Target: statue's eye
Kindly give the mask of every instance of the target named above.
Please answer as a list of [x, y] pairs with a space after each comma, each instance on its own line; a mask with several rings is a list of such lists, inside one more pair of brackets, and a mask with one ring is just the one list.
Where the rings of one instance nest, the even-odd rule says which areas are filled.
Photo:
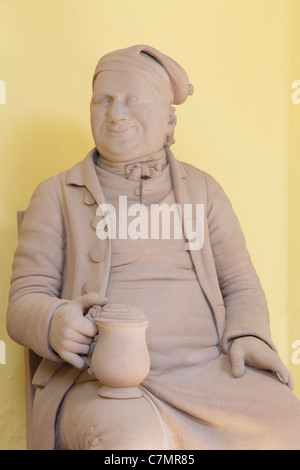
[[99, 100], [99, 103], [104, 107], [108, 107], [111, 103], [111, 99], [107, 96], [103, 96], [105, 97], [101, 97]]
[[127, 101], [128, 104], [134, 103], [134, 102], [138, 101], [138, 98], [134, 96], [128, 96], [126, 101]]
[[92, 102], [95, 104], [99, 104], [104, 107], [108, 107], [110, 105], [111, 101], [109, 96], [97, 95], [96, 93], [94, 96], [93, 94]]

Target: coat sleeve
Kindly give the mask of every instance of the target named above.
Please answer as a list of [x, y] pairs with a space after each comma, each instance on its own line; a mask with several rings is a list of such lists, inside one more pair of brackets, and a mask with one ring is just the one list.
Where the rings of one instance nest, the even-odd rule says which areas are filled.
[[264, 292], [247, 250], [245, 239], [237, 217], [227, 196], [220, 185], [210, 176], [206, 174], [207, 192], [207, 211], [209, 235], [220, 287], [225, 307], [225, 326], [222, 338], [222, 347], [224, 352], [228, 352], [232, 339], [243, 336], [254, 336], [261, 339], [276, 351], [276, 348], [271, 338], [268, 306]]
[[49, 329], [53, 312], [67, 301], [60, 298], [63, 278], [64, 260], [64, 226], [60, 202], [50, 178], [40, 184], [33, 194], [20, 228], [19, 241], [14, 257], [7, 315], [7, 330], [13, 340], [33, 350], [40, 356], [56, 361], [62, 361], [59, 357], [51, 348], [49, 344]]

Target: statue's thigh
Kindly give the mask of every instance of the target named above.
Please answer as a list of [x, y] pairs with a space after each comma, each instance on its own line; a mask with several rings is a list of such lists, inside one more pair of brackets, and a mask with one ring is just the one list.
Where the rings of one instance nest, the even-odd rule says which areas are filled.
[[100, 384], [94, 381], [81, 383], [74, 386], [66, 397], [61, 408], [59, 419], [60, 448], [72, 450], [126, 450], [149, 449], [166, 449], [167, 445], [163, 429], [157, 412], [149, 401], [144, 397], [133, 399], [119, 399], [101, 398], [96, 394]]

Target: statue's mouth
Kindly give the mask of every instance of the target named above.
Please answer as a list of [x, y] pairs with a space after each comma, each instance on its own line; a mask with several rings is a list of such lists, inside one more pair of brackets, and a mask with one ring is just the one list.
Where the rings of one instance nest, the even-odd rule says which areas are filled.
[[123, 128], [107, 128], [107, 129], [111, 134], [115, 135], [119, 135], [124, 134], [131, 129], [132, 129], [133, 126], [129, 126], [131, 127]]

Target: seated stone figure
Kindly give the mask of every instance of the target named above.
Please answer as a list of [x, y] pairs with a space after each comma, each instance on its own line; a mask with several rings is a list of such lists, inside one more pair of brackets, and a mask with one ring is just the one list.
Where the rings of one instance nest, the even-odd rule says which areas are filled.
[[[100, 59], [95, 71], [91, 104], [91, 123], [95, 146], [82, 161], [69, 170], [43, 181], [34, 192], [23, 221], [14, 260], [7, 320], [8, 332], [15, 341], [31, 349], [44, 358], [34, 378], [36, 389], [33, 411], [33, 449], [157, 449], [188, 450], [211, 449], [300, 449], [300, 405], [292, 390], [292, 376], [280, 359], [271, 338], [267, 302], [246, 247], [243, 234], [230, 202], [222, 189], [212, 176], [176, 159], [170, 150], [176, 121], [173, 105], [182, 104], [193, 91], [186, 73], [178, 63], [150, 46], [134, 46], [107, 54]], [[149, 322], [146, 334], [151, 363], [150, 372], [140, 385], [142, 397], [127, 399], [104, 398], [98, 395], [99, 381], [88, 368], [88, 359], [97, 329], [92, 317], [87, 315], [92, 307], [101, 308], [107, 303], [134, 305], [144, 312]], [[172, 229], [177, 224], [171, 219], [169, 236], [165, 236], [164, 228], [155, 226], [150, 236], [138, 222], [151, 219], [152, 211], [163, 207], [182, 208], [184, 228], [180, 237]], [[127, 232], [124, 237], [124, 200], [127, 205]], [[130, 210], [133, 206], [145, 211], [147, 219]], [[98, 208], [110, 207], [109, 215]]]

